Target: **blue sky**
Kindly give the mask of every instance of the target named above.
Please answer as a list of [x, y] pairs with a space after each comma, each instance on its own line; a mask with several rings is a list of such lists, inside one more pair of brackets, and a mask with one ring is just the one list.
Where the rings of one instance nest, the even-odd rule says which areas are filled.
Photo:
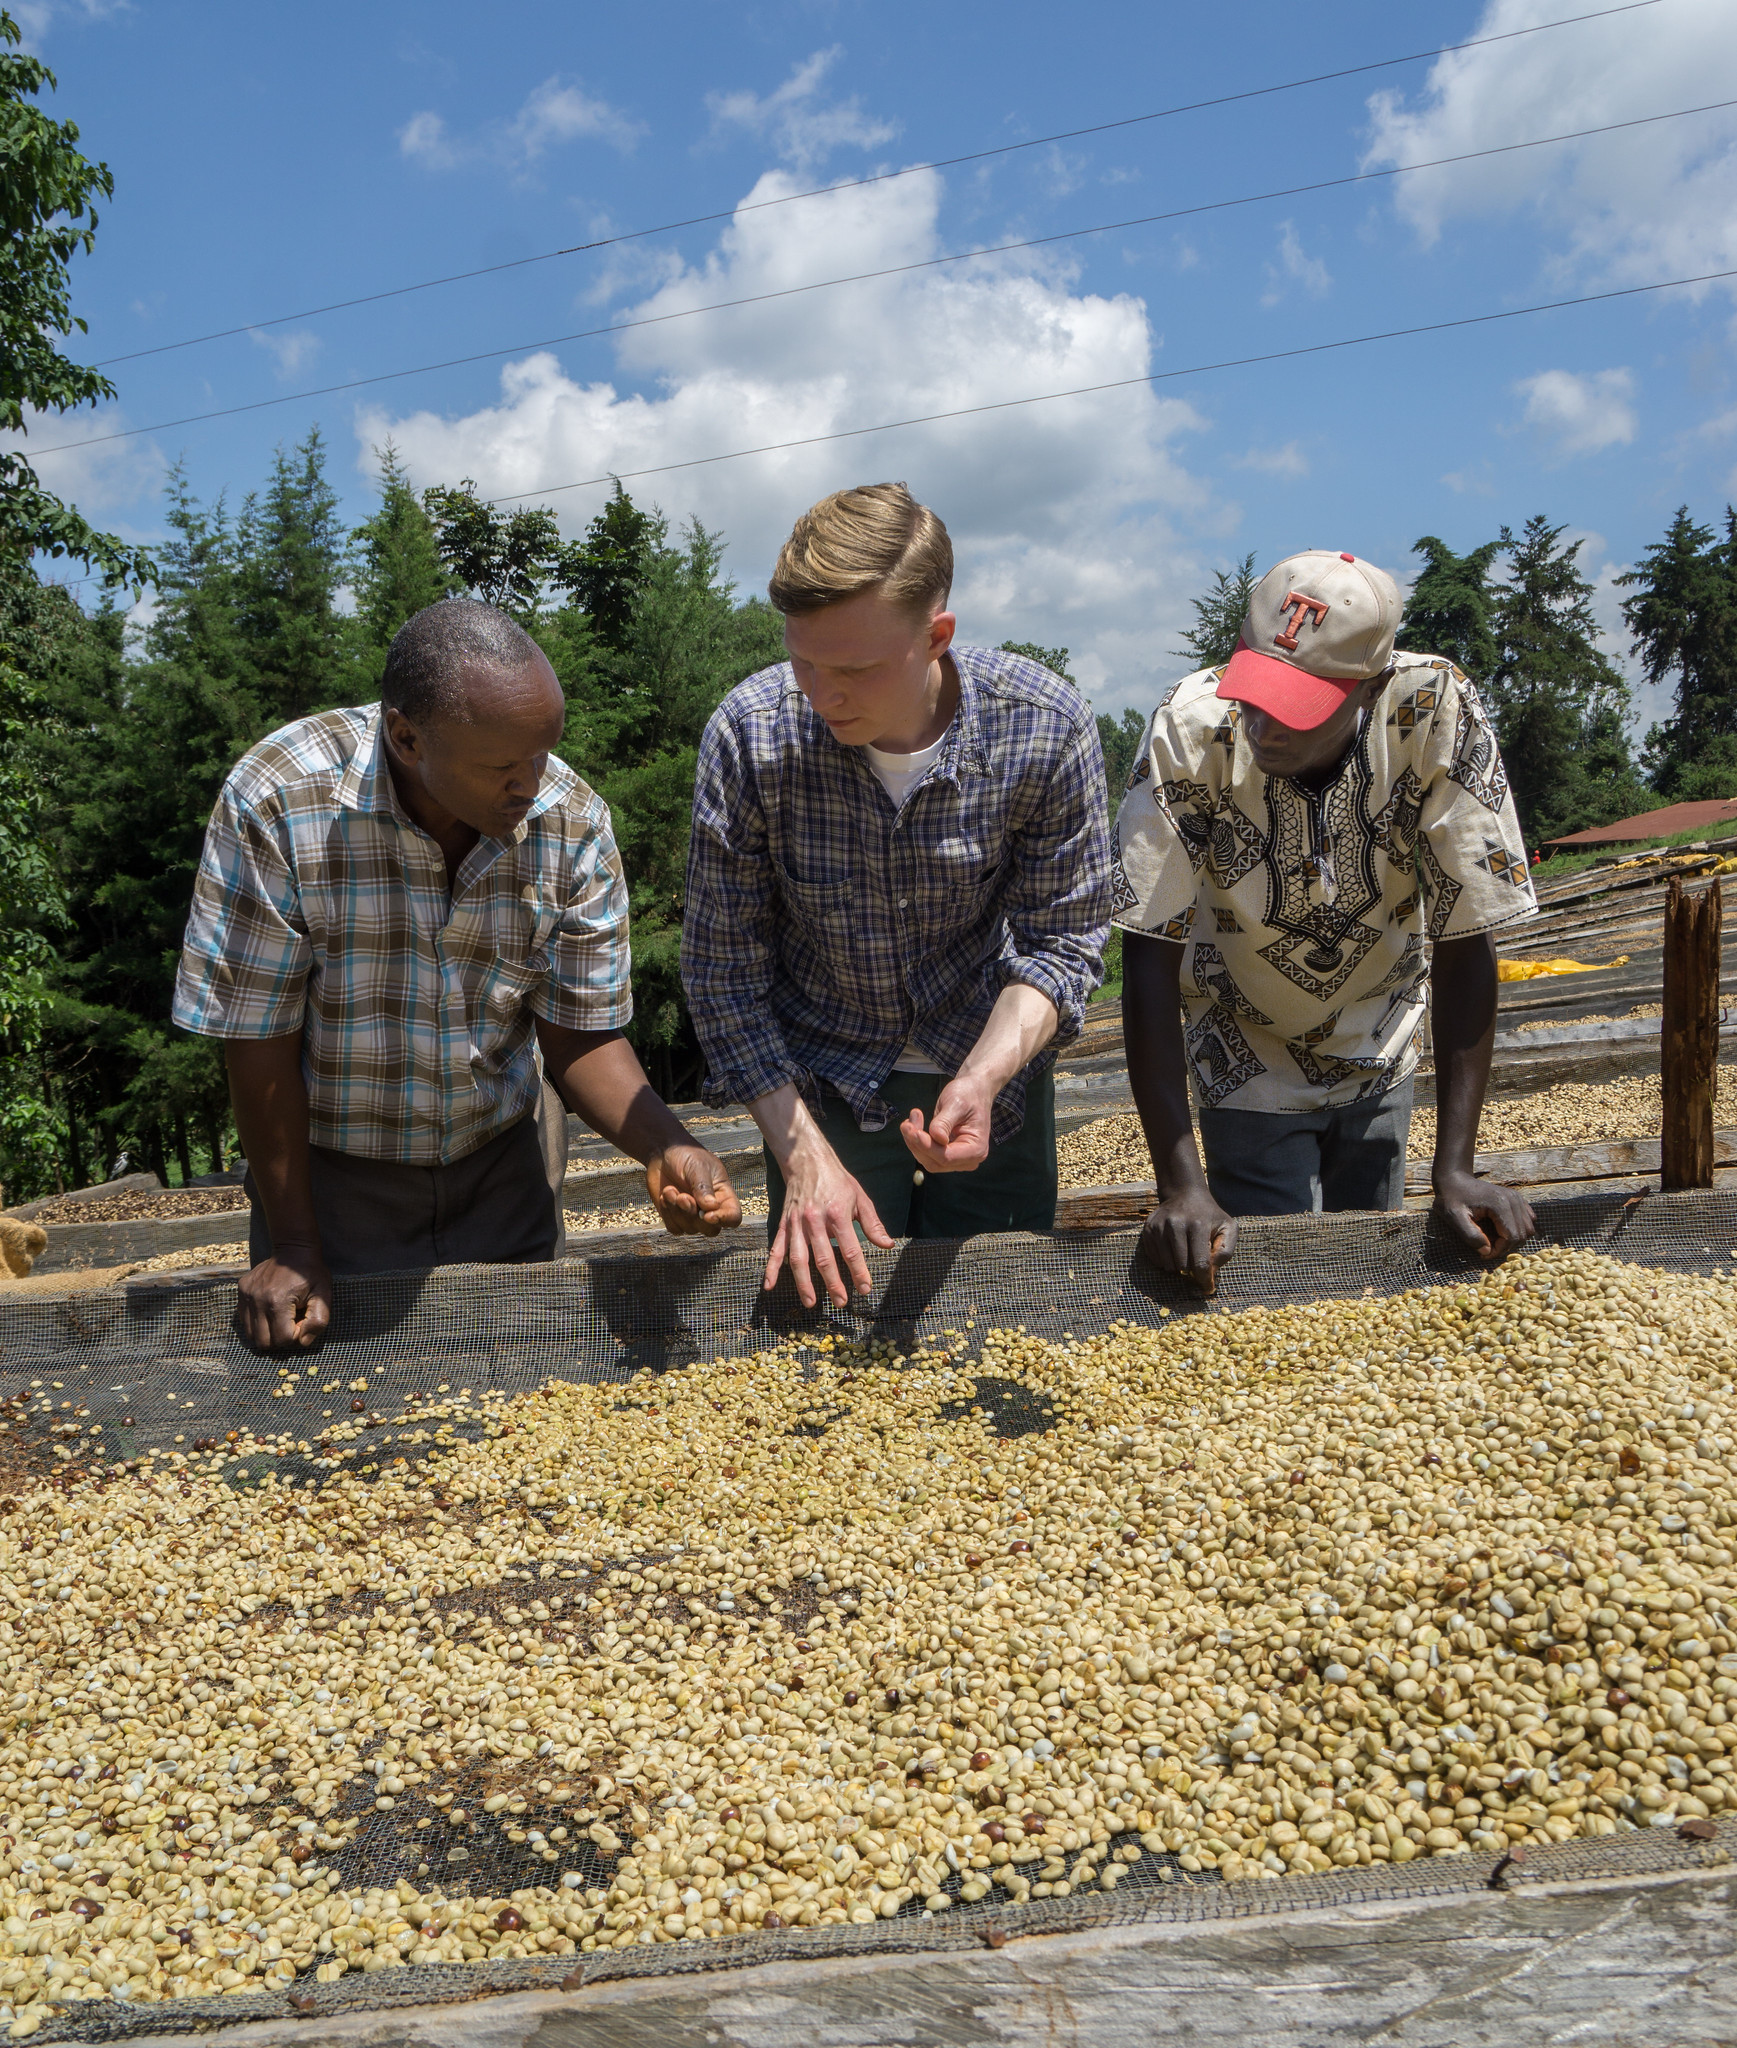
[[[160, 533], [163, 474], [178, 456], [201, 496], [256, 486], [276, 445], [321, 424], [350, 517], [369, 509], [372, 448], [391, 436], [419, 484], [473, 476], [487, 494], [521, 492], [753, 446], [1737, 266], [1737, 109], [1403, 177], [1113, 231], [539, 348], [550, 337], [950, 254], [1678, 110], [1737, 95], [1737, 39], [1725, 0], [1676, 0], [1455, 55], [937, 170], [936, 160], [1577, 14], [1587, 0], [1506, 0], [1397, 9], [1355, 1], [1312, 15], [1261, 0], [1222, 9], [796, 0], [606, 9], [547, 4], [197, 5], [144, 0], [12, 0], [31, 42], [60, 73], [56, 106], [114, 172], [118, 191], [75, 287], [99, 359], [683, 217], [722, 214], [706, 224], [113, 365], [118, 407], [37, 428], [33, 448], [492, 349], [491, 360], [41, 458], [44, 478], [128, 534]], [[1737, 492], [1737, 382], [1730, 283], [1086, 396], [643, 478], [633, 494], [723, 530], [737, 580], [758, 586], [794, 514], [838, 484], [900, 476], [944, 515], [956, 538], [962, 635], [1066, 645], [1100, 707], [1146, 706], [1183, 665], [1172, 655], [1195, 591], [1250, 549], [1263, 565], [1298, 546], [1346, 547], [1407, 576], [1420, 534], [1466, 548], [1540, 511], [1588, 535], [1583, 558], [1614, 628], [1619, 574], [1684, 502], [1711, 520]], [[590, 488], [547, 496], [576, 533], [603, 499]], [[732, 211], [820, 186], [829, 196]]]

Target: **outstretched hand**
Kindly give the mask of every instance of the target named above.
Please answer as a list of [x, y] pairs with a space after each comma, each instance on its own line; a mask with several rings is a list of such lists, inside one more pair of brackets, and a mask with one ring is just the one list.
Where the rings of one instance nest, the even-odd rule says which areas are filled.
[[987, 1157], [990, 1148], [994, 1093], [987, 1079], [961, 1074], [946, 1082], [925, 1127], [924, 1111], [914, 1107], [899, 1128], [909, 1150], [924, 1172], [963, 1172], [975, 1170]]

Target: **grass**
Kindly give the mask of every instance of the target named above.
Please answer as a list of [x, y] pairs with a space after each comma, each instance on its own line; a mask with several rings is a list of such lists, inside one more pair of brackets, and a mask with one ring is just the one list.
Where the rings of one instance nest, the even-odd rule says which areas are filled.
[[1650, 850], [1701, 843], [1724, 835], [1715, 832], [1710, 835], [1707, 826], [1688, 828], [1675, 834], [1627, 843], [1617, 847], [1606, 847], [1553, 855], [1532, 869], [1532, 876], [1535, 883], [1569, 876], [1616, 856], [1624, 858]]
[[1123, 986], [1122, 954], [1123, 948], [1123, 935], [1120, 928], [1112, 927], [1104, 952], [1105, 983], [1090, 1000], [1094, 1003], [1115, 1000], [1121, 998]]

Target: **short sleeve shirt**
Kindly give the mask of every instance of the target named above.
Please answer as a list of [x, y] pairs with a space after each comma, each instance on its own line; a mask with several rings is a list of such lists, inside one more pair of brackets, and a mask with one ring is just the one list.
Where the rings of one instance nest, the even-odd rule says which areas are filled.
[[1153, 715], [1112, 835], [1114, 920], [1122, 929], [1186, 942], [1181, 978], [1188, 1056], [1199, 1099], [1208, 1106], [1299, 1113], [1375, 1098], [1411, 1075], [1418, 1061], [1427, 1002], [1430, 941], [1492, 931], [1536, 912], [1523, 837], [1497, 743], [1472, 683], [1448, 660], [1400, 654], [1395, 675], [1372, 708], [1337, 778], [1318, 792], [1258, 771], [1240, 729], [1239, 706], [1217, 698], [1218, 670], [1187, 676]]
[[226, 780], [208, 826], [179, 968], [172, 1015], [185, 1030], [222, 1039], [262, 1039], [302, 1032], [313, 1144], [400, 1164], [448, 1163], [475, 1150], [534, 1107], [542, 1082], [535, 1019], [582, 1030], [618, 1029], [632, 1017], [627, 890], [606, 806], [567, 766], [550, 756], [533, 809], [508, 838], [483, 837], [461, 864], [450, 892], [442, 850], [404, 811], [391, 781], [376, 706], [323, 712], [270, 735], [247, 753]]

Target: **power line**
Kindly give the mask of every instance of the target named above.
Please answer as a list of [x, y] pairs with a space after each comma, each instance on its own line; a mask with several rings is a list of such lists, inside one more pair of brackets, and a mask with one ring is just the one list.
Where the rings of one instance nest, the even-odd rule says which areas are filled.
[[1175, 369], [1022, 398], [991, 402], [893, 421], [632, 470], [612, 471], [602, 476], [490, 498], [485, 503], [497, 505], [767, 454], [861, 437], [889, 431], [1201, 375], [1232, 368], [1253, 366], [1513, 319], [1546, 312], [1737, 278], [1737, 268], [1597, 293], [1517, 308], [1451, 319]]
[[254, 412], [513, 355], [721, 311], [748, 307], [851, 284], [897, 276], [1098, 235], [1351, 186], [1660, 123], [1737, 106], [1737, 98], [1469, 152], [1411, 165], [1397, 166], [1178, 208], [1163, 212], [994, 245], [629, 320], [334, 383], [36, 449], [31, 454], [44, 456]]
[[[1057, 143], [1284, 93], [1623, 14], [1660, 4], [1662, 0], [1624, 0], [1624, 4], [1515, 30], [1188, 103], [937, 160], [852, 181], [854, 187], [894, 181], [923, 172], [974, 163]], [[741, 214], [831, 195], [841, 187], [816, 188], [617, 234], [457, 273], [453, 273], [102, 359], [95, 366], [104, 368], [349, 309], [693, 227], [736, 218]]]

